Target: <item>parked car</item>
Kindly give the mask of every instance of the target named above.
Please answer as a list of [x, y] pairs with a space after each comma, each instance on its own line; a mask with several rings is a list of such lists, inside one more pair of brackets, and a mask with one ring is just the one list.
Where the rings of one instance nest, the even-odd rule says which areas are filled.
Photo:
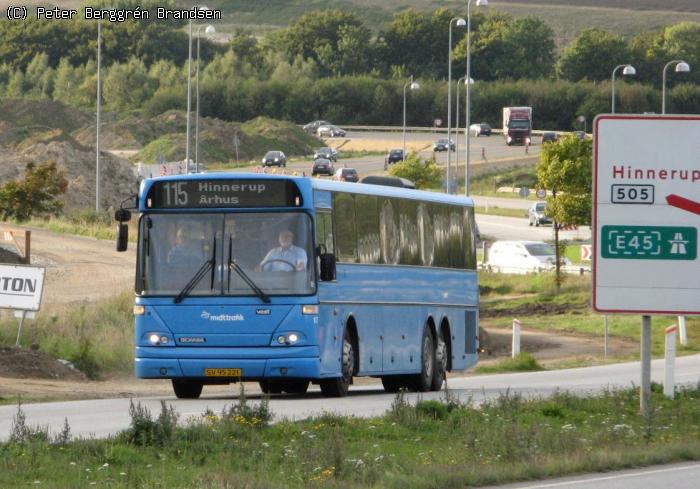
[[434, 143], [433, 147], [433, 151], [447, 151], [448, 149], [448, 145], [451, 151], [455, 151], [456, 147], [455, 143], [452, 140], [448, 141], [448, 139], [439, 139]]
[[263, 166], [271, 166], [286, 167], [286, 161], [287, 163], [286, 155], [281, 151], [268, 151], [262, 159]]
[[403, 149], [391, 149], [384, 160], [387, 165], [402, 161], [405, 159]]
[[360, 183], [366, 184], [387, 186], [403, 188], [410, 189], [415, 189], [415, 183], [405, 178], [399, 177], [388, 176], [374, 175], [370, 175], [363, 178]]
[[327, 125], [331, 125], [332, 123], [328, 121], [322, 120], [315, 120], [303, 126], [302, 125], [303, 130], [307, 132], [315, 135], [319, 126]]
[[313, 159], [323, 158], [328, 159], [332, 161], [337, 161], [337, 152], [334, 148], [328, 147], [322, 147], [317, 150], [313, 155]]
[[480, 123], [471, 124], [469, 129], [471, 134], [477, 137], [481, 135], [488, 136], [492, 135], [492, 130], [491, 126], [487, 123], [482, 122]]
[[345, 137], [346, 131], [332, 124], [322, 125], [317, 128], [316, 132], [318, 137]]
[[312, 176], [320, 174], [331, 176], [334, 174], [335, 170], [332, 161], [326, 158], [318, 158], [314, 160], [312, 170]]
[[547, 142], [557, 142], [559, 139], [559, 135], [555, 132], [543, 132], [541, 136], [541, 138], [540, 143], [543, 144]]
[[354, 168], [339, 168], [335, 173], [333, 177], [334, 181], [335, 180], [350, 182], [359, 182], [359, 176], [357, 172]]
[[[550, 271], [556, 268], [556, 254], [553, 246], [542, 241], [495, 241], [487, 251], [487, 257], [486, 265], [487, 269], [497, 272], [522, 274], [534, 272]], [[561, 262], [562, 266], [571, 266], [569, 258], [563, 258]]]
[[528, 215], [529, 225], [532, 226], [533, 224], [538, 227], [542, 224], [552, 224], [552, 218], [546, 215], [546, 202], [536, 202], [528, 209]]

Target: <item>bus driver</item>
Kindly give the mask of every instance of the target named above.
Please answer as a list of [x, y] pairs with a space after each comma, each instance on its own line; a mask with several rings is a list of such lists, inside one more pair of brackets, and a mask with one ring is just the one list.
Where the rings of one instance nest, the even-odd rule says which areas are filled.
[[305, 271], [307, 264], [307, 255], [305, 250], [293, 244], [294, 234], [289, 230], [282, 230], [279, 234], [279, 242], [280, 246], [271, 249], [256, 268], [256, 271]]

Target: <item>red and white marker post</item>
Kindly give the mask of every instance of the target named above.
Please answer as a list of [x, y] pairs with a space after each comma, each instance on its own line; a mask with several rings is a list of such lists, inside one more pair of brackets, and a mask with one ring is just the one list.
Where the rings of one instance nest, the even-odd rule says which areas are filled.
[[676, 335], [678, 328], [677, 324], [665, 328], [665, 377], [663, 391], [665, 396], [671, 399], [674, 399], [675, 387], [674, 373], [676, 350]]
[[684, 316], [678, 316], [678, 324], [679, 330], [678, 328], [679, 336], [679, 341], [681, 345], [687, 345], [686, 317]]
[[515, 358], [520, 352], [521, 322], [517, 319], [513, 319], [512, 327], [513, 331], [512, 340], [512, 358]]

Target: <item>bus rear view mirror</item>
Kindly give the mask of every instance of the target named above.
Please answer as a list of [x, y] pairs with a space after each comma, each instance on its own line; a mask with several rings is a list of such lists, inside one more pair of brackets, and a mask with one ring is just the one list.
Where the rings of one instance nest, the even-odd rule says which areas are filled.
[[130, 211], [126, 209], [121, 208], [116, 211], [115, 212], [115, 220], [121, 223], [130, 221], [131, 219], [131, 213]]
[[320, 277], [321, 281], [331, 281], [335, 280], [336, 276], [336, 261], [335, 256], [331, 253], [323, 253], [319, 255], [320, 261]]
[[128, 225], [121, 222], [118, 225], [118, 232], [116, 246], [116, 252], [124, 252], [127, 250], [128, 242]]

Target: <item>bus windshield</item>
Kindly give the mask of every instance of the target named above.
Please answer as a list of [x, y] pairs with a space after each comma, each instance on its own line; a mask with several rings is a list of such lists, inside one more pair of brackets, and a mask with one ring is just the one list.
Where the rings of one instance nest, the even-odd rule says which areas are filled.
[[[310, 295], [316, 291], [310, 216], [301, 212], [250, 212], [246, 213], [170, 213], [166, 214], [150, 213], [142, 216], [140, 223], [137, 276], [137, 293], [157, 296], [180, 295], [185, 288], [187, 296], [257, 296], [264, 301], [268, 301], [267, 296], [292, 295]], [[188, 290], [187, 285], [195, 281]]]

